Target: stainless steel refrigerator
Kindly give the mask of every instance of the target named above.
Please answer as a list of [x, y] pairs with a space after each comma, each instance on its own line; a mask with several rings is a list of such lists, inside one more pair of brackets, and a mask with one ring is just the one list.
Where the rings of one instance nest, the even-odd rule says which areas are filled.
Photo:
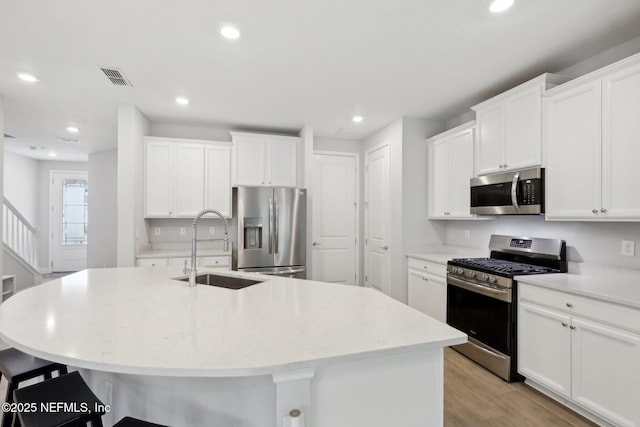
[[232, 188], [232, 269], [237, 271], [258, 272], [285, 277], [306, 278], [306, 190], [297, 188], [273, 187], [248, 187], [242, 186]]

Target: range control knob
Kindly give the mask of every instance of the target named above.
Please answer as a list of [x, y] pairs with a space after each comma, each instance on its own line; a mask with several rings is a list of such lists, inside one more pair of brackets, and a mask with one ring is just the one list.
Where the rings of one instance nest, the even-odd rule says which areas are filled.
[[456, 273], [462, 275], [464, 274], [464, 269], [462, 268], [457, 267], [454, 271]]
[[471, 272], [469, 276], [472, 278], [476, 278], [477, 274], [475, 271], [473, 272]]
[[488, 281], [489, 279], [489, 275], [485, 273], [483, 273], [481, 278], [483, 279], [481, 280]]
[[489, 282], [491, 283], [495, 283], [497, 280], [498, 279], [494, 276], [490, 276], [489, 278]]

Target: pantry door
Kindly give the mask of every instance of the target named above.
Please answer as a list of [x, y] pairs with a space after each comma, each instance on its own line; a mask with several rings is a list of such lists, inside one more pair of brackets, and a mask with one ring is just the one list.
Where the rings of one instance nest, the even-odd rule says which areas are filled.
[[50, 192], [50, 256], [52, 272], [71, 272], [85, 269], [87, 264], [87, 216], [88, 174], [84, 171], [51, 171], [50, 176], [51, 187]]
[[390, 224], [390, 212], [389, 195], [390, 187], [389, 183], [390, 177], [390, 157], [389, 144], [387, 143], [367, 152], [365, 166], [365, 285], [381, 291], [387, 295], [391, 294], [390, 277], [390, 250], [389, 246]]
[[313, 162], [313, 182], [312, 219], [313, 223], [312, 260], [312, 280], [354, 285], [358, 285], [358, 244], [357, 240], [358, 226], [358, 155], [349, 153], [325, 153], [314, 153]]

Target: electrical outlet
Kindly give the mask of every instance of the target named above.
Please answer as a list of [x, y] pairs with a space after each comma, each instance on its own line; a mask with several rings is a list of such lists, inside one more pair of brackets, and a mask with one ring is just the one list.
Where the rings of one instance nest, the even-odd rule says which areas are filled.
[[464, 234], [465, 239], [470, 239], [470, 230], [466, 230], [465, 229]]
[[621, 249], [621, 254], [624, 256], [634, 256], [635, 254], [635, 241], [629, 240], [622, 240]]
[[214, 226], [210, 226], [209, 229], [209, 234], [211, 235], [215, 235], [215, 231], [216, 231]]
[[184, 227], [180, 227], [180, 234], [181, 236], [185, 236], [186, 234], [186, 228]]
[[154, 227], [154, 236], [161, 236], [161, 228], [159, 227]]

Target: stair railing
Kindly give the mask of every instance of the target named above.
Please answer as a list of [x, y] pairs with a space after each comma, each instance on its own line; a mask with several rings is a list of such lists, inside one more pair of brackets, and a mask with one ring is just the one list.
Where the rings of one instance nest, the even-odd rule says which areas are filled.
[[34, 269], [38, 270], [38, 252], [39, 232], [38, 228], [30, 224], [24, 217], [7, 199], [3, 197], [3, 238], [4, 244], [12, 250]]

